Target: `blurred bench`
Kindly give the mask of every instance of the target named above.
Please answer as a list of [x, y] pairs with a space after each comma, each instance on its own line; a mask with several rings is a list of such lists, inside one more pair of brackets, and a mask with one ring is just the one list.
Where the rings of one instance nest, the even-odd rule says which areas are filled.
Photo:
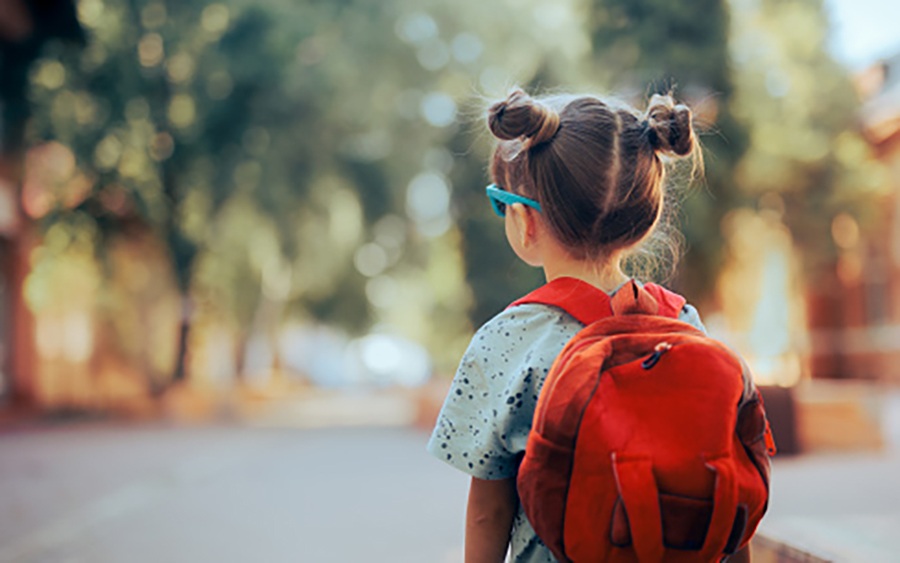
[[764, 399], [772, 430], [780, 453], [786, 455], [826, 451], [832, 452], [879, 451], [886, 445], [883, 427], [883, 407], [886, 391], [884, 386], [874, 382], [842, 380], [807, 380], [794, 387], [786, 388], [761, 386], [760, 391]]

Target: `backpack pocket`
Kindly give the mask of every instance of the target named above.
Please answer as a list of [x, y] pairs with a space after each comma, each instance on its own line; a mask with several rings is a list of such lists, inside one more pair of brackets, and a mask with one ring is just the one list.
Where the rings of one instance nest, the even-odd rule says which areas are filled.
[[[681, 550], [700, 550], [703, 546], [712, 517], [713, 503], [712, 499], [704, 499], [660, 492], [659, 500], [664, 547]], [[622, 499], [620, 496], [614, 508], [610, 532], [611, 543], [618, 547], [628, 547], [632, 542], [630, 526]]]

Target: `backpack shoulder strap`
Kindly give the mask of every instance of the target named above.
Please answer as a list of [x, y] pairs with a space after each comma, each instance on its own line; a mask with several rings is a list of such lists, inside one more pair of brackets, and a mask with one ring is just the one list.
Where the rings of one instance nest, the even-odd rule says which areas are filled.
[[562, 277], [549, 282], [512, 303], [509, 307], [530, 303], [534, 303], [555, 306], [564, 310], [584, 325], [588, 325], [607, 317], [613, 316], [610, 297], [603, 291], [581, 280], [568, 277]]
[[616, 315], [629, 314], [648, 314], [677, 319], [686, 301], [683, 297], [660, 286], [650, 283], [642, 285], [633, 280], [621, 287], [612, 298], [603, 291], [577, 278], [563, 277], [549, 282], [512, 303], [509, 307], [529, 303], [536, 303], [554, 306], [562, 309], [585, 325]]
[[658, 302], [658, 310], [656, 314], [658, 315], [677, 319], [681, 313], [686, 303], [686, 299], [680, 295], [654, 283], [647, 283], [642, 287]]

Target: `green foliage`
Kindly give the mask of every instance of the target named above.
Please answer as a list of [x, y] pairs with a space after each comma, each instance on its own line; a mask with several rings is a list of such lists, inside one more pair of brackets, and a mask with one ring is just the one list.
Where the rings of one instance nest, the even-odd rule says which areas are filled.
[[645, 89], [647, 84], [653, 84], [651, 93], [668, 90], [675, 85], [683, 87], [705, 87], [720, 96], [728, 96], [732, 90], [728, 67], [728, 16], [726, 3], [721, 0], [678, 1], [652, 0], [594, 0], [592, 4], [588, 26], [591, 32], [594, 55], [610, 86], [640, 91]]
[[730, 210], [778, 192], [797, 243], [820, 257], [834, 209], [850, 207], [852, 188], [870, 180], [852, 165], [860, 144], [848, 131], [855, 105], [844, 74], [822, 51], [825, 23], [817, 0], [747, 2], [638, 0], [518, 0], [462, 5], [444, 0], [303, 0], [233, 0], [212, 4], [202, 0], [78, 0], [79, 15], [88, 37], [83, 52], [52, 45], [32, 68], [30, 100], [35, 109], [29, 141], [57, 140], [71, 149], [91, 183], [91, 192], [74, 206], [58, 205], [45, 216], [45, 225], [91, 218], [101, 241], [135, 228], [149, 228], [168, 249], [179, 289], [247, 331], [265, 300], [281, 301], [292, 314], [340, 324], [358, 333], [383, 320], [438, 350], [469, 329], [463, 311], [478, 325], [541, 281], [541, 271], [522, 265], [507, 246], [502, 224], [491, 211], [483, 192], [491, 141], [482, 111], [515, 83], [535, 92], [612, 90], [640, 107], [653, 92], [671, 91], [694, 107], [706, 155], [706, 184], [689, 192], [678, 191], [688, 181], [682, 173], [671, 178], [689, 251], [674, 283], [695, 302], [709, 296], [722, 260], [721, 221]]
[[[288, 302], [288, 310], [359, 331], [369, 328], [373, 312], [367, 288], [413, 283], [420, 294], [428, 293], [429, 248], [441, 238], [444, 227], [424, 237], [403, 219], [409, 181], [425, 170], [444, 178], [454, 161], [440, 146], [452, 128], [454, 101], [440, 92], [451, 74], [422, 67], [414, 50], [393, 31], [408, 11], [400, 2], [246, 2], [82, 0], [77, 5], [89, 42], [82, 53], [51, 45], [32, 69], [30, 98], [35, 110], [29, 141], [33, 144], [52, 139], [70, 148], [93, 187], [74, 207], [59, 199], [44, 217], [44, 227], [88, 216], [98, 228], [99, 256], [105, 256], [104, 244], [135, 228], [152, 230], [168, 250], [180, 290], [244, 330], [251, 330], [256, 308], [269, 298]], [[422, 297], [421, 319], [428, 318], [430, 307], [456, 311], [447, 321], [450, 339], [464, 329], [465, 287], [458, 283], [455, 290], [436, 299]], [[359, 248], [374, 245], [376, 257], [385, 254], [384, 264], [359, 266]], [[436, 126], [422, 116], [429, 94], [444, 113]], [[433, 334], [411, 331], [419, 340], [448, 339], [439, 326]]]
[[[193, 2], [163, 4], [159, 2], [138, 3], [94, 0], [79, 3], [82, 19], [89, 29], [89, 46], [81, 53], [53, 49], [46, 53], [45, 65], [57, 59], [65, 64], [65, 83], [59, 86], [35, 80], [31, 101], [39, 109], [32, 125], [32, 141], [49, 138], [61, 140], [75, 152], [80, 167], [94, 177], [93, 191], [77, 209], [95, 217], [107, 236], [115, 236], [124, 223], [136, 219], [150, 226], [169, 247], [173, 269], [183, 292], [190, 290], [193, 263], [207, 236], [204, 227], [236, 189], [252, 189], [278, 171], [259, 165], [247, 136], [269, 135], [263, 127], [285, 117], [280, 84], [287, 58], [267, 42], [272, 18], [260, 10], [248, 10], [229, 25], [230, 13], [224, 6]], [[199, 193], [203, 194], [204, 208], [195, 204]]]
[[735, 170], [734, 183], [749, 197], [781, 214], [803, 256], [805, 270], [812, 280], [822, 268], [832, 267], [835, 251], [830, 231], [832, 219], [842, 210], [863, 218], [872, 207], [884, 182], [864, 142], [856, 132], [858, 102], [847, 74], [826, 52], [828, 25], [821, 1], [813, 0], [793, 0], [784, 2], [735, 3], [733, 58], [737, 80], [735, 112], [748, 129], [752, 142], [746, 155]]
[[[23, 147], [25, 128], [28, 119], [31, 115], [31, 108], [27, 98], [29, 69], [44, 47], [48, 42], [63, 41], [70, 48], [77, 48], [83, 45], [85, 39], [83, 31], [77, 19], [73, 2], [63, 0], [31, 10], [32, 27], [30, 35], [20, 40], [0, 40], [0, 113], [0, 151], [8, 155], [17, 154]], [[9, 8], [14, 13], [16, 8]]]
[[701, 134], [706, 166], [702, 189], [685, 190], [691, 182], [689, 175], [681, 172], [671, 177], [668, 189], [674, 194], [673, 201], [679, 209], [677, 227], [684, 235], [687, 251], [674, 284], [692, 300], [701, 301], [711, 292], [721, 260], [722, 240], [718, 230], [721, 219], [728, 210], [742, 202], [732, 183], [733, 168], [742, 156], [747, 144], [746, 133], [732, 115], [733, 79], [728, 53], [729, 25], [728, 4], [723, 0], [712, 0], [667, 2], [659, 0], [594, 0], [592, 4], [590, 26], [596, 69], [611, 90], [624, 93], [640, 108], [653, 93], [674, 92], [676, 97], [694, 107], [696, 125]]

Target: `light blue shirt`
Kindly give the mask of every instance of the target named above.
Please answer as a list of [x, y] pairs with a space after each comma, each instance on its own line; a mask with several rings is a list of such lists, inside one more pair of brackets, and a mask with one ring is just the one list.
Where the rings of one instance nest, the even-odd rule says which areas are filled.
[[[427, 447], [428, 451], [440, 459], [472, 476], [483, 479], [501, 479], [515, 476], [526, 445], [538, 396], [551, 365], [564, 346], [584, 325], [559, 308], [540, 304], [523, 304], [505, 310], [490, 320], [477, 331], [461, 361]], [[556, 559], [535, 534], [520, 505], [515, 516], [510, 544], [511, 562], [516, 563], [555, 563]], [[679, 319], [705, 331], [696, 309], [685, 304]]]

